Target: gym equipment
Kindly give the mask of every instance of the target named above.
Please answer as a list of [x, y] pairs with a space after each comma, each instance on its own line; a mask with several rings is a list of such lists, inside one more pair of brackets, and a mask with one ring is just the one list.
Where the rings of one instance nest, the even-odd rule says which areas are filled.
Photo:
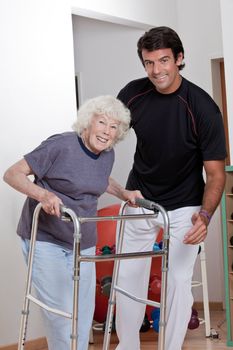
[[233, 236], [231, 236], [230, 239], [230, 245], [232, 245], [233, 247]]
[[102, 255], [102, 251], [100, 247], [96, 247], [96, 255]]
[[102, 253], [102, 255], [111, 254], [111, 250], [110, 246], [106, 246], [108, 245], [105, 246], [101, 249]]
[[158, 308], [154, 308], [151, 313], [151, 318], [153, 322], [152, 323], [152, 327], [158, 334], [159, 330], [159, 326], [160, 314], [160, 309]]
[[160, 250], [159, 243], [155, 242], [153, 246], [153, 251], [159, 251]]
[[109, 297], [110, 293], [112, 280], [112, 276], [105, 276], [105, 277], [101, 279], [101, 290], [103, 294], [104, 295], [108, 297]]
[[152, 293], [156, 295], [160, 295], [161, 289], [161, 279], [160, 275], [156, 274], [150, 276], [149, 289]]
[[[112, 330], [116, 291], [136, 301], [153, 306], [160, 306], [160, 316], [158, 346], [158, 350], [163, 350], [165, 341], [165, 328], [166, 324], [165, 319], [167, 280], [169, 245], [169, 219], [167, 213], [164, 208], [156, 203], [143, 199], [138, 199], [136, 204], [147, 209], [151, 210], [151, 213], [138, 215], [124, 215], [124, 210], [127, 204], [125, 203], [119, 215], [114, 216], [77, 217], [74, 211], [68, 207], [61, 206], [62, 220], [70, 222], [72, 220], [74, 227], [74, 246], [73, 253], [74, 257], [73, 274], [73, 306], [72, 313], [69, 313], [49, 307], [31, 294], [32, 280], [32, 272], [34, 252], [36, 241], [39, 214], [42, 207], [41, 202], [37, 205], [33, 213], [32, 226], [28, 263], [26, 286], [22, 311], [18, 346], [18, 350], [24, 350], [27, 331], [30, 301], [48, 311], [67, 318], [71, 318], [71, 350], [77, 350], [77, 344], [78, 336], [77, 332], [79, 319], [78, 318], [78, 301], [80, 270], [80, 262], [94, 262], [115, 261], [114, 266], [108, 310], [105, 328], [105, 332], [103, 350], [109, 350], [111, 330]], [[119, 261], [122, 259], [135, 259], [149, 257], [158, 257], [162, 257], [162, 278], [160, 303], [150, 300], [144, 300], [133, 295], [117, 286], [117, 277], [119, 269]], [[164, 221], [163, 240], [163, 249], [158, 252], [150, 251], [144, 252], [122, 253], [123, 232], [125, 220], [134, 220], [146, 218], [147, 219], [157, 217], [159, 211], [161, 213]], [[87, 256], [80, 254], [81, 224], [88, 222], [109, 221], [120, 221], [120, 228], [117, 252], [116, 254], [111, 254]]]
[[188, 324], [188, 329], [192, 330], [198, 328], [200, 324], [200, 321], [198, 317], [198, 313], [196, 309], [192, 308], [192, 311], [190, 320]]
[[192, 315], [188, 324], [188, 329], [192, 330], [198, 328], [200, 324], [200, 322], [197, 316], [196, 315]]
[[142, 333], [146, 332], [150, 329], [151, 325], [147, 315], [146, 313], [142, 324], [142, 325], [140, 329], [141, 334]]
[[111, 253], [114, 254], [115, 254], [116, 250], [116, 246], [114, 243], [111, 247]]
[[192, 314], [190, 315], [194, 315], [198, 317], [198, 313], [196, 309], [194, 308], [192, 308]]

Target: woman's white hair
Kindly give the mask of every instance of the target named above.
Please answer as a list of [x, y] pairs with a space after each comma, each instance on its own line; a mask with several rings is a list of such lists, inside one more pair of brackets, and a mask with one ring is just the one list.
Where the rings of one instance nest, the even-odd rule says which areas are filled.
[[117, 135], [113, 145], [123, 139], [126, 135], [129, 129], [130, 123], [130, 112], [128, 108], [118, 99], [110, 95], [97, 96], [99, 97], [92, 98], [84, 102], [78, 110], [77, 115], [77, 120], [73, 125], [73, 129], [80, 137], [83, 131], [83, 130], [89, 127], [92, 121], [92, 118], [96, 116], [103, 115], [107, 117], [112, 118], [119, 122], [119, 126]]

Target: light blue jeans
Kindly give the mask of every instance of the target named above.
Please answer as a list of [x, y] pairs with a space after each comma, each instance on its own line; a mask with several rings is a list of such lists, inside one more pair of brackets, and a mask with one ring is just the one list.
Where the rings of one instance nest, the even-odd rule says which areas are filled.
[[[33, 284], [37, 297], [43, 302], [51, 307], [67, 312], [71, 313], [73, 304], [73, 281], [72, 277], [73, 271], [73, 251], [58, 245], [46, 242], [36, 241], [32, 277]], [[79, 304], [78, 317], [78, 350], [88, 350], [89, 335], [92, 324], [95, 305], [95, 290], [96, 280], [95, 263], [86, 262], [82, 262], [80, 269]], [[66, 350], [70, 349], [71, 339], [70, 340], [71, 330], [71, 320], [67, 318], [54, 314], [43, 309], [42, 311], [48, 345], [49, 350]], [[24, 256], [27, 262], [30, 240], [22, 240], [22, 247]], [[90, 255], [95, 255], [95, 246], [82, 251], [81, 254]]]

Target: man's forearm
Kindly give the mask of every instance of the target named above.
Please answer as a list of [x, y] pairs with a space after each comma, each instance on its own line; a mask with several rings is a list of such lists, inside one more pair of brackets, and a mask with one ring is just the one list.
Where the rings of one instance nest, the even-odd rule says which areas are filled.
[[202, 209], [206, 210], [212, 216], [215, 211], [221, 200], [222, 194], [224, 190], [225, 182], [225, 173], [220, 175], [212, 176], [207, 177], [207, 181], [205, 187], [202, 204]]

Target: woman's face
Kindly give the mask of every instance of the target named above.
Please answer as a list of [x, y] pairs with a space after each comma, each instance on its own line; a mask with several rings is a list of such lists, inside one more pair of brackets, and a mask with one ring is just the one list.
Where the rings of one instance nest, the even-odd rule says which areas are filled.
[[84, 129], [81, 136], [84, 143], [87, 148], [93, 153], [98, 154], [103, 151], [109, 148], [113, 144], [117, 137], [118, 133], [119, 125], [119, 121], [104, 115], [98, 115], [93, 117], [91, 123], [88, 128]]

